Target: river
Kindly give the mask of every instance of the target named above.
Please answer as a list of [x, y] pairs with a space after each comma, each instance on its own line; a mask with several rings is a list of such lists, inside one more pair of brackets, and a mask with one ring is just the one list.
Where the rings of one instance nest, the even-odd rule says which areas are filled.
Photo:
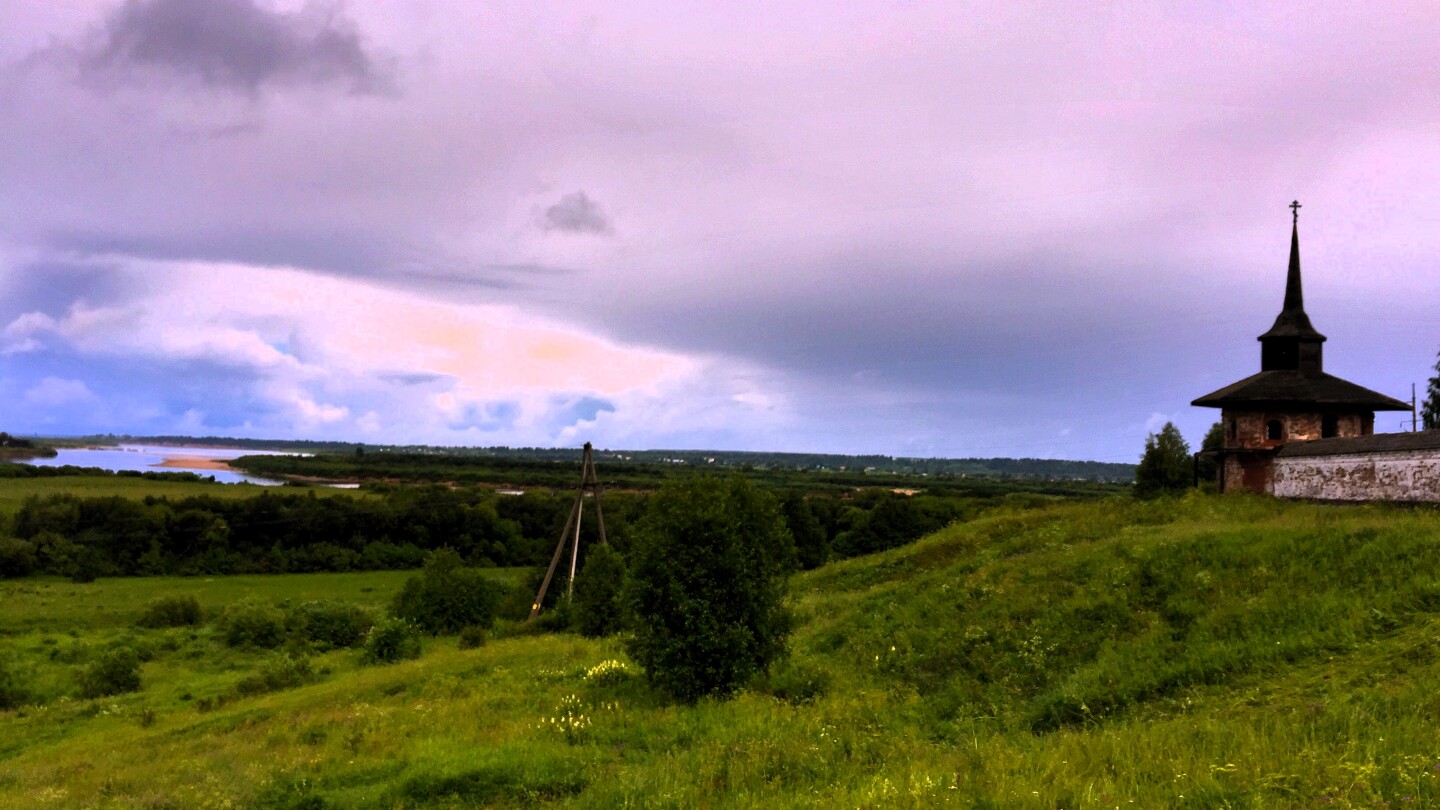
[[226, 448], [163, 446], [124, 444], [112, 447], [80, 448], [60, 448], [56, 457], [28, 459], [21, 463], [52, 467], [68, 465], [100, 468], [112, 471], [128, 470], [146, 472], [191, 472], [204, 476], [212, 476], [219, 483], [247, 483], [270, 486], [277, 485], [283, 482], [254, 476], [226, 468], [225, 462], [244, 455], [285, 454], [274, 451], [263, 451]]

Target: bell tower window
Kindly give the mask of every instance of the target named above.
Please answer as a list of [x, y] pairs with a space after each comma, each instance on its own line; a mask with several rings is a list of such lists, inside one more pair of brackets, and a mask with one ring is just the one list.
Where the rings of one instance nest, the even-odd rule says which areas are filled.
[[1282, 440], [1284, 437], [1283, 423], [1279, 420], [1269, 420], [1266, 424], [1266, 439], [1274, 441]]
[[1322, 438], [1329, 438], [1339, 436], [1338, 423], [1338, 417], [1333, 414], [1327, 414], [1322, 417], [1322, 423], [1321, 432]]

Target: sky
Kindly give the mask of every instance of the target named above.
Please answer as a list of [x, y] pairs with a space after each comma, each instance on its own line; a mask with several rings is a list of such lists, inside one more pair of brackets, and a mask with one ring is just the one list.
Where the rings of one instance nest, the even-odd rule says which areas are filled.
[[[17, 434], [183, 434], [429, 444], [703, 449], [1138, 460], [1146, 434], [1172, 420], [1195, 446], [1219, 414], [1189, 401], [1259, 370], [1259, 343], [1282, 303], [1293, 199], [1299, 199], [1306, 308], [1327, 342], [1325, 370], [1403, 400], [1434, 372], [1440, 322], [1440, 63], [1433, 56], [1440, 4], [1157, 3], [493, 2], [453, 0], [9, 0], [0, 5], [0, 428]], [[1400, 414], [1380, 414], [1376, 430], [1400, 430]]]

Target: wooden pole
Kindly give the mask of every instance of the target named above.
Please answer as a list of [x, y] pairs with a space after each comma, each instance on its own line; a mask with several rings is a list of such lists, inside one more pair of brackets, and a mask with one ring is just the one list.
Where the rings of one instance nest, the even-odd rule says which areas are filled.
[[581, 480], [579, 490], [536, 597], [533, 603], [529, 618], [533, 620], [541, 610], [544, 598], [566, 546], [571, 545], [571, 557], [567, 590], [567, 596], [573, 595], [573, 589], [577, 571], [583, 508], [586, 491], [593, 490], [597, 517], [597, 526], [600, 543], [608, 546], [601, 502], [602, 489], [593, 459], [592, 445], [587, 442], [583, 447]]

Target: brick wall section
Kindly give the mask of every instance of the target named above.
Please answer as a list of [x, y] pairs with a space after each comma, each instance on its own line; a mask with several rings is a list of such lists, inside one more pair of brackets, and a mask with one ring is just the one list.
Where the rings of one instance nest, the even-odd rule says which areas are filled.
[[1346, 501], [1411, 501], [1440, 502], [1440, 449], [1398, 452], [1385, 452], [1323, 456], [1282, 457], [1275, 459], [1273, 471], [1273, 494], [1280, 497]]
[[[1226, 430], [1225, 448], [1258, 448], [1275, 447], [1292, 441], [1307, 441], [1322, 438], [1322, 414], [1310, 411], [1232, 411], [1227, 409], [1222, 411], [1222, 421]], [[1337, 419], [1337, 436], [1350, 437], [1365, 435], [1371, 431], [1373, 423], [1366, 419], [1366, 414], [1340, 414]], [[1266, 439], [1266, 426], [1270, 420], [1280, 420], [1283, 427], [1283, 438], [1279, 441]], [[1232, 440], [1229, 427], [1233, 419], [1235, 426], [1235, 435]]]

